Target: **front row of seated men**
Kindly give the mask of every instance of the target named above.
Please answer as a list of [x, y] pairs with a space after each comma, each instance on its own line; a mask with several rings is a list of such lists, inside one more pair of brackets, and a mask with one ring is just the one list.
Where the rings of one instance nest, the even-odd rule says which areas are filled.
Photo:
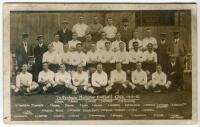
[[156, 71], [152, 74], [151, 79], [148, 80], [147, 74], [142, 68], [142, 64], [139, 62], [136, 63], [136, 69], [131, 72], [131, 78], [132, 79], [128, 80], [126, 72], [122, 70], [122, 64], [118, 61], [114, 70], [110, 72], [110, 76], [105, 72], [104, 72], [102, 63], [98, 63], [96, 66], [96, 71], [90, 75], [88, 72], [84, 71], [82, 65], [78, 65], [75, 72], [67, 72], [64, 64], [60, 64], [59, 71], [55, 73], [49, 69], [49, 66], [47, 62], [43, 62], [43, 70], [39, 74], [37, 83], [32, 80], [32, 74], [27, 71], [27, 65], [23, 64], [21, 73], [17, 75], [16, 80], [16, 85], [11, 85], [12, 93], [15, 95], [21, 95], [44, 94], [70, 94], [68, 93], [77, 94], [90, 94], [94, 95], [115, 94], [120, 94], [143, 93], [147, 93], [148, 91], [159, 92], [167, 92], [171, 88], [176, 88], [180, 85], [179, 70], [174, 67], [179, 66], [172, 63], [177, 59], [173, 56], [170, 64], [171, 68], [167, 74], [167, 76], [162, 70], [161, 64], [156, 65]]

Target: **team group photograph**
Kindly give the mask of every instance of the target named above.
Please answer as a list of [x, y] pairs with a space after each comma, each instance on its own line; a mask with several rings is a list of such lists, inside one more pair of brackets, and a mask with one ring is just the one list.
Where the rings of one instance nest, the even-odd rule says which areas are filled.
[[[16, 74], [13, 78], [14, 82], [11, 86], [11, 95], [18, 96], [44, 95], [48, 94], [53, 95], [83, 94], [84, 95], [112, 95], [141, 94], [150, 94], [154, 93], [163, 94], [167, 94], [171, 91], [179, 92], [186, 90], [185, 83], [184, 72], [187, 61], [186, 57], [188, 53], [188, 47], [187, 47], [184, 39], [182, 39], [180, 35], [182, 31], [181, 29], [174, 29], [170, 35], [166, 32], [162, 30], [156, 38], [152, 33], [152, 27], [146, 27], [141, 31], [145, 34], [141, 37], [140, 32], [137, 28], [132, 29], [128, 26], [134, 22], [127, 17], [119, 18], [120, 24], [118, 26], [113, 23], [115, 19], [111, 16], [106, 17], [104, 26], [99, 20], [99, 16], [92, 15], [88, 24], [84, 15], [76, 15], [78, 20], [73, 22], [68, 18], [64, 18], [58, 22], [60, 28], [55, 31], [49, 31], [53, 35], [52, 39], [47, 41], [45, 34], [40, 32], [34, 38], [34, 42], [30, 43], [30, 39], [34, 36], [30, 32], [24, 31], [22, 33], [18, 33], [18, 36], [21, 40], [13, 50], [15, 58], [11, 61], [16, 65], [12, 68]], [[167, 41], [169, 37], [172, 41]]]

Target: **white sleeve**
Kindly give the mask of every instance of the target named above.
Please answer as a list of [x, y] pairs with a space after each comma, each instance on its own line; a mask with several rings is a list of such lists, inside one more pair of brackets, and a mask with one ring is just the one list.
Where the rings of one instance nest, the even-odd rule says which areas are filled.
[[21, 86], [20, 83], [20, 75], [19, 73], [16, 77], [16, 86], [19, 88]]
[[76, 30], [75, 28], [76, 26], [75, 24], [72, 28], [72, 33], [77, 31]]
[[153, 72], [152, 76], [152, 80], [153, 84], [157, 84], [157, 80], [155, 74]]
[[55, 82], [58, 83], [59, 83], [59, 76], [57, 72], [55, 75]]
[[134, 72], [131, 73], [131, 77], [132, 83], [136, 84], [134, 83], [136, 83], [135, 80]]
[[154, 38], [154, 49], [157, 49], [158, 47], [156, 38]]
[[132, 47], [132, 40], [130, 40], [128, 45], [129, 51]]
[[156, 64], [157, 62], [157, 55], [155, 51], [154, 53], [154, 60]]
[[65, 78], [65, 83], [67, 84], [71, 84], [71, 75], [69, 74], [67, 74]]
[[114, 72], [112, 70], [110, 73], [110, 80], [113, 84], [114, 82]]
[[105, 86], [107, 85], [107, 82], [108, 78], [106, 72], [103, 79], [102, 85]]
[[127, 78], [127, 76], [125, 72], [123, 74], [123, 81], [125, 82]]
[[76, 78], [77, 80], [77, 78], [75, 71], [72, 75], [72, 81], [74, 86], [78, 86], [79, 85], [79, 81], [75, 81]]
[[40, 83], [42, 79], [42, 73], [40, 72], [38, 76], [38, 82]]
[[43, 62], [47, 62], [46, 51], [43, 55], [42, 63]]
[[96, 83], [96, 77], [94, 72], [92, 75], [92, 86], [94, 86], [98, 87], [100, 85]]
[[162, 79], [163, 77], [161, 85], [165, 85], [167, 81], [167, 78], [165, 73], [163, 72], [164, 73]]
[[32, 74], [30, 74], [28, 80], [28, 85], [30, 86], [32, 82]]
[[88, 73], [86, 71], [84, 78], [85, 76], [84, 81], [83, 85], [84, 83], [84, 85], [88, 85], [88, 81], [89, 77], [88, 78]]

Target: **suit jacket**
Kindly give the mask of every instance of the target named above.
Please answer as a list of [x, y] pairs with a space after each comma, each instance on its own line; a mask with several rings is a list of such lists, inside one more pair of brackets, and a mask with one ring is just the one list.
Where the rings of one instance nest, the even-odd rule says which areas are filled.
[[47, 44], [43, 44], [40, 48], [38, 44], [34, 49], [35, 65], [36, 64], [37, 65], [38, 64], [42, 66], [42, 61], [43, 55], [48, 49], [46, 45]]
[[168, 62], [167, 67], [167, 69], [166, 72], [168, 76], [171, 72], [175, 72], [175, 74], [181, 74], [182, 73], [182, 69], [181, 69], [180, 64], [177, 59], [176, 62], [176, 63], [173, 67], [171, 63], [172, 62]]
[[71, 40], [72, 40], [72, 31], [68, 29], [67, 28], [65, 32], [62, 31], [64, 30], [60, 30], [56, 33], [58, 33], [60, 37], [60, 41], [64, 43], [66, 43]]
[[120, 32], [121, 36], [121, 40], [125, 42], [127, 45], [128, 43], [132, 38], [133, 32], [132, 27], [131, 29], [129, 25], [126, 31], [123, 27], [123, 26], [119, 28], [118, 31]]
[[[179, 56], [184, 56], [186, 53], [186, 45], [184, 41], [180, 39], [179, 38], [178, 46]], [[171, 44], [170, 42], [168, 49], [169, 47], [168, 51], [169, 49], [170, 54], [174, 54], [174, 42], [175, 44], [174, 39]]]
[[23, 64], [27, 64], [28, 62], [28, 56], [32, 56], [33, 54], [33, 50], [31, 45], [29, 44], [27, 44], [27, 52], [25, 51], [24, 44], [22, 43], [20, 43], [17, 47], [15, 51], [16, 57], [18, 68], [21, 68]]

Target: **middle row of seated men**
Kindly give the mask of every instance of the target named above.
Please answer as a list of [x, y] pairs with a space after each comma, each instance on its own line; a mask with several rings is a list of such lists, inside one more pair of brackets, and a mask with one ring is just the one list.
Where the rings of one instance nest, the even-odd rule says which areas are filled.
[[[81, 43], [77, 43], [75, 49], [73, 49], [77, 51], [71, 51], [69, 45], [69, 43], [64, 44], [63, 47], [63, 52], [59, 53], [56, 49], [54, 45], [52, 43], [48, 45], [48, 49], [49, 50], [44, 53], [42, 58], [42, 62], [48, 62], [49, 64], [49, 69], [56, 73], [59, 67], [59, 64], [63, 63], [66, 66], [67, 70], [73, 71], [76, 69], [77, 65], [82, 64], [82, 66], [84, 66], [86, 70], [89, 70], [95, 67], [98, 62], [101, 62], [104, 66], [106, 72], [110, 74], [110, 71], [114, 69], [114, 65], [117, 61], [118, 62], [122, 63], [123, 66], [125, 71], [129, 70], [130, 66], [134, 67], [131, 69], [135, 69], [135, 63], [138, 62], [143, 62], [144, 71], [145, 70], [147, 70], [151, 72], [151, 73], [155, 71], [155, 66], [157, 62], [157, 56], [156, 52], [154, 52], [152, 43], [150, 43], [149, 42], [147, 51], [143, 52], [139, 50], [138, 42], [137, 41], [133, 42], [133, 50], [127, 52], [125, 48], [125, 43], [121, 42], [118, 44], [119, 50], [115, 52], [114, 53], [111, 49], [111, 42], [107, 41], [106, 43], [105, 41], [105, 50], [97, 50], [95, 42], [91, 44], [91, 50], [86, 53], [82, 50], [83, 48]], [[34, 70], [36, 70], [35, 75], [36, 77], [38, 74], [42, 69], [42, 63], [37, 63], [36, 61], [36, 66]]]
[[115, 68], [110, 74], [110, 79], [107, 74], [103, 69], [103, 65], [99, 62], [96, 66], [97, 69], [90, 77], [88, 73], [82, 69], [84, 68], [80, 63], [77, 67], [76, 72], [67, 72], [64, 64], [59, 64], [59, 70], [56, 74], [48, 68], [49, 66], [47, 62], [43, 62], [43, 70], [39, 74], [38, 79], [38, 83], [32, 81], [32, 74], [27, 71], [27, 64], [23, 64], [21, 73], [17, 75], [16, 80], [16, 85], [11, 86], [12, 90], [13, 90], [14, 94], [18, 94], [21, 95], [35, 93], [44, 94], [49, 93], [60, 94], [72, 92], [74, 94], [79, 94], [88, 93], [96, 95], [101, 95], [110, 93], [113, 94], [119, 94], [136, 92], [137, 93], [145, 93], [149, 90], [153, 90], [155, 92], [166, 92], [170, 87], [176, 83], [169, 75], [168, 78], [163, 71], [161, 65], [156, 65], [156, 71], [152, 75], [152, 79], [148, 81], [147, 77], [147, 73], [142, 69], [142, 64], [139, 62], [136, 63], [136, 69], [132, 71], [131, 76], [131, 81], [127, 80], [127, 76], [126, 72], [122, 68], [122, 64], [119, 62], [116, 63]]

